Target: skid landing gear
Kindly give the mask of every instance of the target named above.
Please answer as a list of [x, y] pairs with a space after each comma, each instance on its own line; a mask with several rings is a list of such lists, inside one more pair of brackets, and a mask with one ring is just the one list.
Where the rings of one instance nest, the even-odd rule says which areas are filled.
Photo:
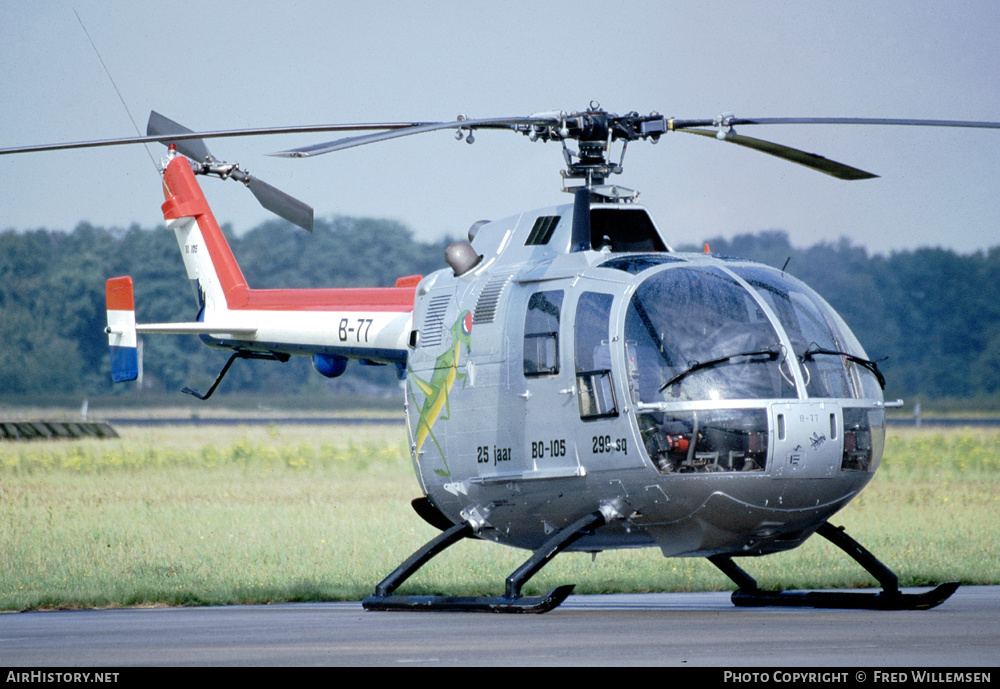
[[897, 576], [893, 572], [856, 541], [845, 533], [843, 527], [834, 527], [827, 521], [816, 532], [844, 551], [875, 577], [884, 589], [878, 593], [852, 591], [848, 592], [814, 591], [805, 592], [767, 591], [759, 589], [755, 580], [727, 556], [713, 556], [708, 559], [736, 583], [739, 589], [732, 594], [732, 602], [737, 606], [749, 607], [780, 606], [890, 610], [926, 610], [941, 604], [957, 590], [959, 582], [944, 583], [929, 591], [917, 594], [900, 593]]
[[521, 587], [554, 557], [586, 533], [604, 524], [606, 519], [599, 511], [586, 516], [557, 532], [523, 564], [507, 578], [504, 596], [494, 597], [414, 595], [393, 595], [393, 591], [433, 557], [458, 541], [473, 535], [473, 527], [467, 522], [449, 528], [418, 550], [377, 586], [375, 593], [361, 601], [366, 610], [414, 611], [423, 610], [438, 611], [514, 613], [546, 613], [561, 604], [573, 589], [573, 585], [559, 586], [543, 596], [521, 596]]

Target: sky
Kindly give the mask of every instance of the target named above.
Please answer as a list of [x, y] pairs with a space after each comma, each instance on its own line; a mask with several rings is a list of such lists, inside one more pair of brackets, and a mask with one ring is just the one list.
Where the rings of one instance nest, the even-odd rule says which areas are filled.
[[[0, 1], [0, 147], [134, 136], [153, 109], [195, 131], [348, 122], [441, 121], [585, 109], [594, 100], [611, 113], [657, 112], [687, 120], [731, 112], [742, 117], [884, 117], [1000, 121], [1000, 4], [992, 0], [685, 1], [457, 2], [326, 1], [137, 3], [112, 0]], [[609, 181], [635, 189], [673, 246], [764, 230], [784, 230], [799, 248], [846, 239], [876, 254], [938, 245], [964, 254], [1000, 245], [1000, 130], [792, 125], [738, 128], [740, 133], [804, 149], [880, 175], [879, 179], [847, 182], [714, 139], [670, 133], [657, 144], [630, 144], [622, 173]], [[472, 223], [572, 201], [561, 189], [561, 147], [501, 131], [481, 131], [470, 146], [446, 130], [298, 160], [270, 157], [266, 153], [338, 138], [338, 134], [213, 140], [207, 144], [217, 158], [239, 163], [252, 174], [312, 205], [317, 216], [369, 216], [402, 221], [423, 241], [463, 235]], [[165, 149], [155, 145], [0, 156], [0, 228], [71, 230], [82, 220], [103, 227], [154, 226], [162, 222], [162, 194], [154, 162]], [[219, 220], [242, 232], [271, 217], [239, 185], [206, 179], [203, 185]]]

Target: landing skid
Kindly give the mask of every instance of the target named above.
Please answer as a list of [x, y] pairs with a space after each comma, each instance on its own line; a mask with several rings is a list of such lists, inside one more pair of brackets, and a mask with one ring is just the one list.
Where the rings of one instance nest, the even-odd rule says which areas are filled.
[[739, 588], [732, 595], [731, 599], [734, 605], [742, 607], [758, 607], [773, 606], [889, 610], [926, 610], [941, 604], [957, 590], [959, 582], [944, 583], [929, 591], [911, 594], [899, 591], [897, 575], [856, 541], [845, 533], [843, 527], [834, 527], [827, 521], [816, 532], [844, 551], [876, 578], [883, 588], [880, 592], [788, 591], [767, 591], [759, 589], [756, 581], [728, 556], [713, 556], [708, 559], [735, 582]]
[[522, 586], [553, 558], [587, 532], [604, 524], [605, 520], [601, 512], [594, 512], [557, 532], [506, 580], [505, 595], [496, 597], [475, 596], [393, 595], [393, 591], [433, 557], [460, 540], [474, 535], [474, 528], [467, 522], [449, 528], [418, 550], [377, 586], [374, 594], [365, 598], [361, 603], [366, 610], [398, 611], [433, 611], [523, 613], [545, 613], [560, 605], [573, 590], [573, 585], [559, 586], [543, 596], [521, 596]]

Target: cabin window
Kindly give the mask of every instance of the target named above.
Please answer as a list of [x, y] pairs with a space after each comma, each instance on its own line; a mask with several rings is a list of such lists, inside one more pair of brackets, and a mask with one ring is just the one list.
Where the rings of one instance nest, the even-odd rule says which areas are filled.
[[850, 471], [874, 472], [882, 455], [885, 436], [885, 422], [884, 409], [843, 408], [843, 451], [841, 471]]
[[612, 382], [610, 343], [610, 313], [613, 300], [613, 295], [590, 292], [584, 292], [578, 302], [575, 321], [575, 361], [578, 399], [581, 419], [587, 420], [617, 416], [618, 412]]
[[684, 259], [660, 254], [641, 254], [614, 258], [600, 264], [600, 267], [609, 268], [619, 270], [633, 274], [637, 274], [650, 268], [666, 264], [683, 263], [688, 262]]
[[636, 289], [625, 316], [625, 336], [628, 364], [634, 372], [634, 390], [640, 403], [657, 404], [692, 401], [738, 399], [793, 398], [796, 394], [779, 336], [751, 294], [733, 278], [717, 269], [679, 266], [653, 272]]
[[559, 330], [560, 314], [563, 298], [563, 290], [538, 292], [530, 296], [525, 319], [523, 354], [524, 376], [529, 377], [536, 377], [559, 374]]
[[768, 429], [766, 411], [762, 409], [716, 409], [673, 413], [648, 413], [637, 416], [644, 444], [651, 459], [661, 473], [764, 472], [768, 453]]

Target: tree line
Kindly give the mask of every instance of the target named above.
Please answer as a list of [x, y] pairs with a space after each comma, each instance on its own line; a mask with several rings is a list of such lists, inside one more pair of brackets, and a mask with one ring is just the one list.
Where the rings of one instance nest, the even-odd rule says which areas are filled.
[[[198, 313], [194, 288], [188, 281], [173, 231], [165, 228], [104, 229], [83, 223], [69, 232], [42, 230], [0, 232], [0, 396], [63, 394], [97, 395], [121, 393], [135, 387], [126, 383], [112, 386], [106, 333], [105, 280], [111, 276], [132, 275], [139, 322], [192, 321]], [[281, 221], [269, 221], [237, 237], [229, 225], [222, 228], [251, 288], [391, 286], [399, 276], [429, 273], [441, 267], [447, 242], [429, 243], [416, 241], [408, 228], [394, 221], [337, 217], [329, 220], [317, 219], [310, 234]], [[328, 384], [356, 394], [382, 394], [396, 379], [393, 367], [349, 367], [349, 374], [333, 382], [316, 375], [308, 358], [294, 357], [284, 364], [262, 361], [240, 361], [230, 369], [218, 392], [321, 392]], [[143, 337], [143, 390], [172, 393], [186, 386], [206, 391], [230, 353], [208, 348], [195, 336]]]
[[[887, 378], [887, 399], [1000, 399], [1000, 247], [965, 255], [935, 247], [873, 255], [846, 240], [803, 248], [793, 247], [784, 231], [769, 231], [709, 241], [713, 253], [740, 256], [781, 268], [810, 284], [843, 316], [873, 359], [888, 357], [880, 366]], [[164, 228], [105, 229], [82, 223], [71, 232], [41, 230], [0, 232], [0, 396], [60, 394], [98, 395], [112, 393], [105, 332], [104, 280], [126, 273], [134, 278], [138, 319], [147, 322], [192, 320], [196, 310], [195, 296], [185, 274], [173, 232]], [[312, 235], [280, 221], [269, 221], [237, 237], [228, 226], [224, 230], [250, 286], [263, 288], [298, 287], [389, 286], [401, 275], [426, 274], [442, 267], [446, 241], [419, 242], [408, 228], [397, 222], [364, 218], [317, 219]], [[294, 358], [286, 364], [246, 361], [233, 367], [219, 392], [319, 392], [335, 385], [355, 393], [383, 391], [396, 385], [391, 367], [349, 367], [349, 375], [331, 382], [313, 373], [308, 359]], [[229, 354], [205, 347], [194, 337], [145, 338], [143, 387], [155, 391], [175, 391], [185, 386], [206, 389]]]

